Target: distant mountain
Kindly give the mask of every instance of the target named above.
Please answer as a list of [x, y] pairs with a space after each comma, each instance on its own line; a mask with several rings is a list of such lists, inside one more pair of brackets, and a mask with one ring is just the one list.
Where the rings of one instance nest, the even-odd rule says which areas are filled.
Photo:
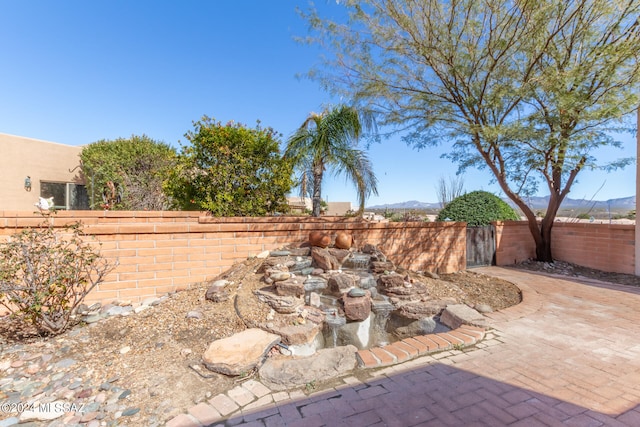
[[402, 209], [429, 209], [440, 208], [440, 203], [427, 203], [414, 200], [410, 201], [380, 205], [376, 205], [367, 207], [366, 209]]
[[[630, 196], [630, 197], [611, 199], [603, 201], [590, 201], [586, 199], [576, 199], [566, 198], [560, 207], [567, 209], [583, 209], [587, 210], [592, 208], [599, 209], [611, 209], [630, 210], [635, 209], [636, 203], [636, 196]], [[378, 210], [387, 208], [390, 209], [440, 209], [440, 203], [429, 203], [412, 200], [410, 201], [388, 204], [370, 206], [365, 209]], [[545, 209], [548, 205], [549, 196], [543, 197], [536, 196], [524, 199], [532, 209]], [[506, 199], [504, 200], [512, 206], [516, 206], [510, 200]]]
[[[580, 199], [576, 199], [566, 198], [562, 203], [561, 208], [568, 209], [589, 209], [593, 208], [598, 209], [615, 209], [630, 210], [635, 209], [636, 197], [631, 195], [630, 197], [611, 199], [603, 201]], [[548, 205], [549, 196], [544, 197], [533, 197], [525, 198], [526, 203], [533, 209], [545, 209]], [[505, 199], [510, 205], [515, 206], [510, 200]]]

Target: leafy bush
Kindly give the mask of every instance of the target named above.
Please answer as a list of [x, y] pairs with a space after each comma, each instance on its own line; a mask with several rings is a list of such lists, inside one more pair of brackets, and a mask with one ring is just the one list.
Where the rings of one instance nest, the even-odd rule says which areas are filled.
[[19, 335], [35, 334], [40, 335], [57, 335], [73, 325], [75, 320], [72, 315], [77, 307], [91, 290], [101, 282], [114, 265], [100, 257], [99, 251], [81, 238], [81, 227], [79, 223], [67, 226], [58, 231], [54, 229], [52, 222], [47, 217], [40, 228], [30, 228], [12, 236], [0, 246], [0, 303], [11, 312], [12, 327], [10, 332]]
[[279, 212], [287, 212], [289, 208], [286, 197], [291, 188], [293, 168], [291, 162], [282, 158], [279, 151], [278, 135], [272, 128], [262, 128], [259, 123], [255, 128], [248, 128], [241, 124], [230, 122], [225, 125], [206, 116], [194, 124], [194, 130], [185, 135], [190, 144], [182, 148], [177, 167], [170, 173], [164, 188], [181, 210], [207, 210], [214, 216], [262, 216]]
[[129, 138], [119, 138], [115, 140], [101, 140], [85, 146], [80, 154], [82, 169], [90, 196], [92, 209], [133, 210], [167, 210], [170, 206], [170, 200], [163, 190], [163, 184], [170, 172], [175, 168], [177, 155], [175, 149], [163, 142], [156, 141], [145, 135], [139, 136], [133, 135]]
[[476, 226], [489, 225], [492, 221], [507, 220], [521, 220], [516, 212], [505, 202], [493, 194], [483, 191], [476, 191], [466, 194], [455, 199], [439, 212], [437, 221], [443, 221], [447, 219], [452, 221], [465, 222], [470, 226]]
[[588, 213], [581, 213], [576, 216], [577, 219], [590, 219], [591, 215]]

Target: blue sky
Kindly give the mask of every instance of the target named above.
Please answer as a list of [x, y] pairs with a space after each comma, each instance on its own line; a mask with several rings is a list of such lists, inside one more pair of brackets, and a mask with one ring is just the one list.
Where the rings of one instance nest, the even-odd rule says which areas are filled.
[[[74, 145], [83, 145], [99, 140], [145, 134], [178, 147], [194, 121], [206, 114], [224, 122], [231, 120], [253, 126], [258, 120], [282, 133], [284, 141], [302, 123], [309, 113], [335, 101], [314, 82], [299, 77], [320, 61], [318, 48], [298, 44], [293, 37], [307, 35], [307, 26], [295, 11], [296, 5], [306, 9], [306, 0], [189, 0], [185, 1], [115, 0], [0, 0], [0, 50], [3, 60], [0, 69], [0, 132]], [[393, 203], [410, 200], [437, 202], [436, 185], [439, 178], [454, 175], [457, 167], [448, 160], [440, 158], [446, 147], [418, 151], [407, 147], [395, 137], [370, 147], [369, 155], [379, 180], [379, 196], [370, 198], [366, 205]], [[572, 198], [591, 198], [599, 187], [605, 185], [595, 197], [600, 200], [635, 195], [635, 165], [610, 174], [583, 172], [570, 194]], [[324, 197], [331, 201], [356, 201], [355, 190], [344, 179], [328, 177], [323, 188]], [[499, 193], [497, 186], [491, 185], [489, 172], [469, 171], [464, 175], [467, 191], [482, 189]], [[624, 150], [606, 150], [597, 155], [604, 160], [635, 155], [635, 136], [626, 135]], [[317, 0], [317, 6], [325, 16], [339, 14], [341, 9], [334, 1]]]

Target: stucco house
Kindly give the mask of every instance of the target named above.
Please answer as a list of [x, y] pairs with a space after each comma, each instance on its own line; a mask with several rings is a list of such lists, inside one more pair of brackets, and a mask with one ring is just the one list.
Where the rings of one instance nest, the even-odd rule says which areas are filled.
[[0, 133], [0, 210], [9, 211], [34, 211], [36, 202], [42, 197], [53, 197], [56, 208], [70, 210], [89, 209], [87, 193], [81, 173], [79, 155], [83, 146], [72, 146], [46, 141]]

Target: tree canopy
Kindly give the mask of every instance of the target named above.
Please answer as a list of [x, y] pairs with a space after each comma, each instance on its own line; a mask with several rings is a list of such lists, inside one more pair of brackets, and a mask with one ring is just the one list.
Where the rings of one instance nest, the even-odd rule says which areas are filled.
[[241, 124], [231, 122], [224, 124], [206, 116], [194, 124], [194, 129], [185, 135], [190, 144], [183, 147], [179, 159], [178, 165], [172, 172], [166, 188], [180, 208], [188, 210], [207, 210], [215, 216], [259, 216], [288, 210], [286, 195], [292, 187], [292, 165], [280, 156], [278, 134], [272, 128], [262, 128], [259, 123], [255, 128], [248, 128]]
[[321, 188], [324, 171], [328, 168], [336, 174], [344, 173], [356, 186], [360, 213], [364, 210], [364, 204], [367, 197], [372, 193], [377, 194], [377, 181], [371, 164], [365, 152], [357, 148], [358, 140], [362, 133], [364, 123], [367, 128], [371, 127], [371, 123], [362, 118], [360, 113], [354, 108], [342, 105], [326, 110], [321, 114], [312, 113], [288, 140], [285, 157], [291, 160], [300, 172], [300, 179], [299, 186], [304, 197], [307, 189], [311, 189], [313, 206], [312, 214], [320, 217], [321, 197]]
[[163, 191], [163, 183], [169, 172], [174, 167], [176, 160], [176, 151], [166, 143], [155, 141], [145, 135], [128, 138], [119, 138], [115, 140], [101, 140], [85, 146], [80, 154], [82, 170], [87, 185], [92, 209], [105, 208], [123, 210], [164, 210], [170, 208], [170, 201]]
[[[625, 121], [637, 106], [640, 74], [637, 59], [640, 31], [637, 21], [640, 10], [640, 2], [633, 0], [396, 0], [346, 0], [340, 3], [349, 11], [349, 22], [335, 22], [321, 18], [314, 10], [305, 15], [311, 27], [310, 41], [320, 43], [329, 53], [326, 65], [312, 72], [328, 89], [351, 98], [359, 107], [376, 113], [381, 123], [403, 133], [406, 142], [418, 148], [444, 143], [452, 146], [448, 157], [457, 162], [461, 171], [468, 167], [489, 168], [503, 192], [525, 213], [535, 244], [538, 260], [551, 261], [551, 229], [559, 206], [570, 190], [579, 172], [587, 168], [616, 168], [627, 164], [633, 159], [625, 158], [609, 164], [599, 164], [592, 154], [596, 148], [621, 145], [609, 135], [626, 127]], [[539, 224], [534, 213], [526, 204], [524, 196], [536, 193], [542, 183], [551, 194], [545, 216]]]

